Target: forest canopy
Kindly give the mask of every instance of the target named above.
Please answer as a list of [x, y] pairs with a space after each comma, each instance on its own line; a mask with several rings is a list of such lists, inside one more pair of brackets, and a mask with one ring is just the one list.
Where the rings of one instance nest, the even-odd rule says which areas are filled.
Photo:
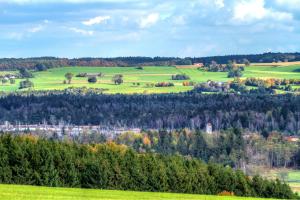
[[0, 183], [19, 184], [27, 184], [43, 186], [62, 187], [75, 187], [143, 191], [168, 192], [200, 194], [218, 194], [225, 191], [232, 192], [238, 196], [246, 196], [287, 199], [293, 199], [297, 198], [288, 185], [280, 182], [279, 180], [274, 181], [266, 180], [256, 175], [252, 179], [240, 171], [214, 164], [205, 164], [199, 160], [177, 156], [165, 156], [149, 153], [139, 154], [124, 145], [120, 146], [113, 143], [86, 145], [80, 145], [75, 143], [50, 141], [30, 136], [22, 137], [18, 136], [14, 137], [10, 135], [0, 135], [0, 154], [1, 158], [0, 167]]
[[86, 91], [72, 90], [63, 91], [20, 93], [5, 95], [0, 98], [0, 123], [8, 121], [14, 124], [20, 123], [25, 124], [39, 124], [45, 121], [51, 124], [57, 124], [61, 120], [67, 123], [77, 125], [100, 125], [106, 127], [126, 127], [150, 129], [178, 129], [182, 128], [199, 129], [204, 129], [207, 123], [211, 123], [214, 130], [221, 130], [228, 129], [233, 127], [245, 129], [252, 131], [278, 131], [290, 134], [299, 134], [300, 120], [300, 96], [288, 94], [284, 95], [236, 94], [205, 94], [193, 93], [138, 95], [108, 95], [98, 94], [92, 90]]

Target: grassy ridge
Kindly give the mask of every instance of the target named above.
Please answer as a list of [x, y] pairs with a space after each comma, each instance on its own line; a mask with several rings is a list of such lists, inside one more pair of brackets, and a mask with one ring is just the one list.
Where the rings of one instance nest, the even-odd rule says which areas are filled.
[[[191, 77], [191, 81], [198, 82], [206, 82], [207, 80], [220, 81], [225, 81], [234, 80], [231, 78], [227, 78], [227, 72], [208, 72], [194, 68], [178, 68], [170, 66], [154, 67], [144, 67], [144, 70], [137, 69], [133, 67], [69, 67], [49, 69], [48, 71], [42, 72], [34, 72], [35, 78], [31, 79], [34, 83], [36, 90], [43, 90], [64, 89], [70, 87], [82, 87], [101, 88], [108, 89], [107, 93], [158, 93], [181, 92], [187, 91], [193, 89], [189, 85], [188, 87], [182, 86], [182, 81], [175, 81], [171, 80], [171, 76], [175, 74], [186, 74]], [[300, 72], [299, 74], [300, 65], [293, 65], [289, 66], [254, 66], [246, 67], [243, 78], [251, 77], [262, 78], [274, 78], [289, 79], [300, 78]], [[75, 75], [81, 73], [103, 73], [105, 77], [101, 77], [96, 84], [90, 84], [87, 82], [87, 78], [80, 78], [74, 77], [71, 84], [63, 84], [64, 76], [67, 72], [71, 72]], [[12, 85], [8, 83], [4, 84], [0, 84], [0, 91], [14, 91], [18, 90], [19, 82], [21, 80], [17, 80], [15, 84]], [[146, 84], [154, 84], [160, 82], [173, 82], [176, 86], [167, 88], [147, 87]], [[114, 74], [124, 74], [124, 84], [120, 85], [114, 85], [111, 80]], [[140, 86], [133, 85], [133, 83], [140, 83]]]
[[39, 187], [33, 186], [11, 185], [0, 185], [0, 200], [41, 200], [39, 199], [47, 200], [93, 200], [97, 199], [106, 200], [241, 200], [254, 199], [259, 200], [262, 198], [254, 198], [232, 197], [211, 196], [207, 195], [196, 195], [168, 193], [162, 193], [140, 192], [120, 191], [104, 190], [82, 189], [60, 188]]

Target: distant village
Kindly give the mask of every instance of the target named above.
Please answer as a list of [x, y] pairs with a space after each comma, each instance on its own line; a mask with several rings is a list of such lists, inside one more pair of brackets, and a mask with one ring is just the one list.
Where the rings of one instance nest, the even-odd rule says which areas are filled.
[[[38, 124], [19, 124], [21, 123], [12, 124], [6, 120], [3, 124], [0, 124], [0, 133], [5, 133], [24, 134], [29, 133], [39, 135], [43, 135], [48, 137], [52, 137], [54, 136], [59, 139], [66, 137], [73, 138], [84, 135], [95, 134], [102, 135], [109, 139], [114, 139], [114, 138], [127, 132], [135, 133], [137, 134], [142, 132], [142, 129], [138, 128], [126, 128], [112, 127], [108, 127], [97, 125], [84, 125], [80, 126], [76, 125], [72, 125], [61, 122], [56, 125], [51, 125], [46, 123]], [[211, 123], [207, 123], [204, 132], [209, 135], [218, 135], [218, 131], [213, 130], [213, 126]], [[291, 142], [296, 142], [300, 141], [300, 136], [283, 136], [284, 140]], [[253, 134], [248, 133], [243, 136], [244, 140], [248, 138]]]
[[60, 123], [56, 125], [50, 125], [46, 123], [42, 124], [12, 124], [7, 121], [6, 121], [1, 125], [0, 126], [0, 131], [6, 133], [39, 133], [41, 134], [46, 133], [50, 136], [55, 135], [60, 138], [65, 136], [74, 137], [84, 134], [96, 133], [104, 135], [108, 138], [112, 138], [123, 133], [128, 132], [140, 133], [142, 129], [136, 128], [117, 128], [111, 127], [109, 128], [100, 126], [79, 126], [62, 123]]

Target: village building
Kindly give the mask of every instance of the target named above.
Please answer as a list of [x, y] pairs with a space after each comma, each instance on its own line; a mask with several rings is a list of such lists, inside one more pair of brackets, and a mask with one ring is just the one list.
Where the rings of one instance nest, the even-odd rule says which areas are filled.
[[208, 134], [212, 134], [213, 128], [212, 129], [212, 124], [211, 123], [207, 123], [206, 128], [206, 133]]

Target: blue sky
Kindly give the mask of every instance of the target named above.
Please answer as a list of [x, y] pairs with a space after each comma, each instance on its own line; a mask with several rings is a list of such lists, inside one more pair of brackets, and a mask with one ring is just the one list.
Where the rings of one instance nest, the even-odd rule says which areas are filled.
[[70, 57], [104, 57], [127, 56], [180, 56], [178, 57], [258, 53], [270, 51], [275, 52], [291, 52], [300, 51], [300, 0], [0, 0], [0, 57], [24, 57], [47, 56]]

